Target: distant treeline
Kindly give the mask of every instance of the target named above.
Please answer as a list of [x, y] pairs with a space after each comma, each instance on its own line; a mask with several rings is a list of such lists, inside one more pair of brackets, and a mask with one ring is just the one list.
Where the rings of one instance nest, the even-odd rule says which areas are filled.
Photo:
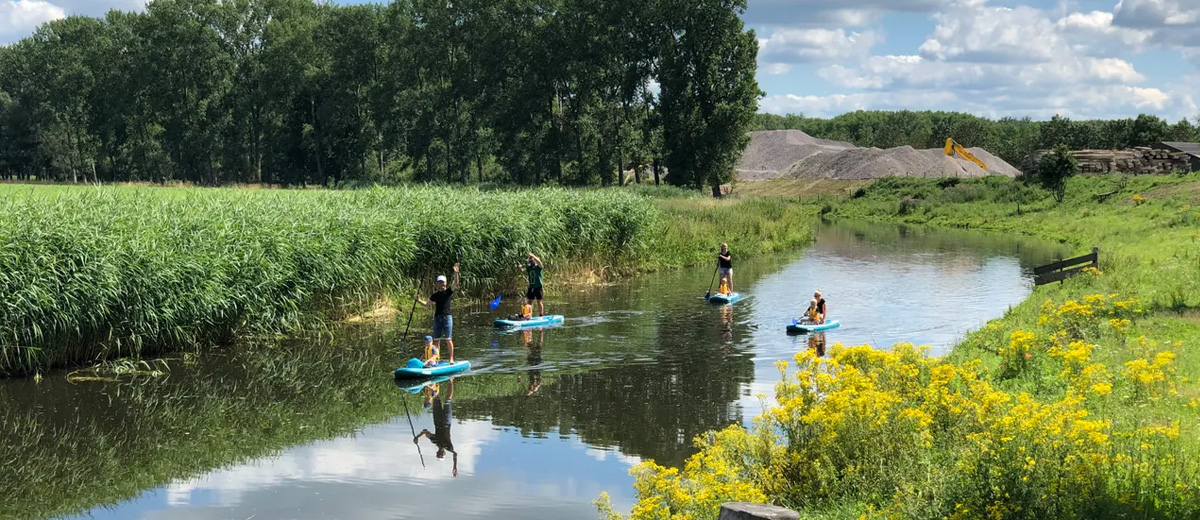
[[182, 181], [208, 185], [236, 182], [289, 184], [414, 180], [582, 185], [617, 183], [620, 170], [643, 164], [639, 172], [670, 172], [671, 183], [696, 187], [723, 183], [743, 149], [760, 92], [755, 78], [758, 41], [740, 20], [746, 0], [653, 0], [634, 2], [591, 0], [398, 0], [386, 5], [335, 5], [304, 0], [153, 0], [142, 13], [112, 11], [105, 18], [72, 17], [44, 24], [32, 36], [0, 49], [0, 177], [65, 181]]
[[1200, 142], [1200, 128], [1185, 119], [1173, 125], [1153, 115], [1140, 115], [1135, 119], [1101, 120], [1074, 120], [1057, 116], [1048, 121], [1008, 118], [993, 120], [963, 113], [920, 111], [857, 111], [828, 119], [791, 115], [756, 114], [753, 130], [801, 130], [814, 137], [851, 142], [860, 146], [886, 148], [908, 145], [918, 149], [944, 146], [946, 138], [951, 137], [964, 146], [984, 148], [1008, 162], [1019, 167], [1032, 152], [1064, 144], [1073, 149], [1123, 149], [1135, 146], [1146, 146], [1163, 141]]

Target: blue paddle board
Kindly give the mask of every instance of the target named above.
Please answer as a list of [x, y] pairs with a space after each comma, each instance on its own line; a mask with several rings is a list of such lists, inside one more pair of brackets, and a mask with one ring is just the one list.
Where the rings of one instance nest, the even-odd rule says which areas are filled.
[[709, 303], [726, 304], [730, 304], [734, 303], [742, 298], [742, 294], [735, 292], [727, 295], [723, 294], [714, 294], [709, 297]]
[[840, 320], [830, 320], [823, 324], [802, 324], [793, 319], [793, 323], [787, 326], [787, 332], [789, 333], [798, 334], [830, 330], [840, 326]]
[[564, 316], [560, 315], [549, 315], [551, 316], [536, 317], [526, 320], [517, 320], [499, 319], [495, 320], [495, 326], [505, 328], [523, 328], [545, 326], [564, 322]]
[[434, 366], [426, 368], [420, 361], [414, 358], [410, 360], [408, 366], [402, 367], [395, 370], [394, 375], [397, 378], [418, 378], [439, 376], [452, 374], [465, 371], [470, 368], [470, 361], [456, 361], [455, 363], [441, 362]]

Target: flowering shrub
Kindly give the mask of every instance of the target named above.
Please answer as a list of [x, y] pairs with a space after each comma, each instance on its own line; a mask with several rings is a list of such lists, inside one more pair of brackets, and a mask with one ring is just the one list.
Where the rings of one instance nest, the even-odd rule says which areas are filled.
[[1035, 351], [1041, 350], [1037, 336], [1033, 333], [1021, 330], [1013, 331], [1007, 346], [1000, 348], [998, 353], [1004, 361], [1005, 376], [1010, 377], [1023, 373], [1029, 365]]

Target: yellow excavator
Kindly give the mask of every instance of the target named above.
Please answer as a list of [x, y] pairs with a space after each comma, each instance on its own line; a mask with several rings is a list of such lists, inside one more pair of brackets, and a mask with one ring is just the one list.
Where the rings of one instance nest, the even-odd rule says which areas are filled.
[[961, 157], [976, 164], [986, 172], [988, 171], [986, 165], [972, 154], [968, 150], [957, 143], [951, 138], [947, 138], [944, 150], [946, 156], [952, 156], [956, 153]]

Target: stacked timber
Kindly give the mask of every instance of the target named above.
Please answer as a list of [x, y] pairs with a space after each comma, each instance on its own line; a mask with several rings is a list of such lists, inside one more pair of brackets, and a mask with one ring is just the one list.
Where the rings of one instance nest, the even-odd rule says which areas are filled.
[[[1095, 174], [1122, 173], [1138, 175], [1156, 174], [1191, 173], [1190, 157], [1186, 154], [1144, 147], [1136, 147], [1131, 149], [1121, 150], [1084, 150], [1072, 151], [1072, 154], [1078, 162], [1081, 174]], [[1051, 150], [1041, 150], [1031, 154], [1025, 171], [1034, 171], [1038, 162]]]

